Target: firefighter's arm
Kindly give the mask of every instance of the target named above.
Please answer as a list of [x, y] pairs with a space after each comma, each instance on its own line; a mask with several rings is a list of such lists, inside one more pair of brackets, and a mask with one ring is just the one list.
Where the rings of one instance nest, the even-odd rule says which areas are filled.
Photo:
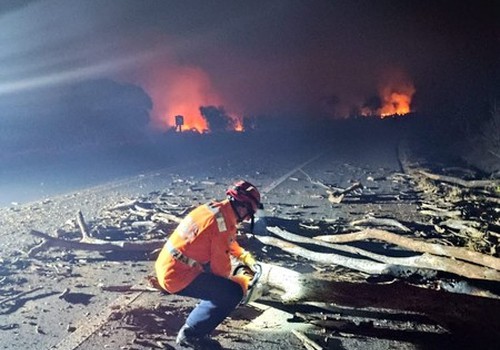
[[256, 261], [252, 254], [250, 252], [246, 251], [245, 251], [239, 256], [239, 260], [244, 264], [249, 267], [253, 269], [253, 267], [256, 263]]
[[242, 254], [244, 254], [245, 250], [241, 247], [235, 239], [234, 239], [230, 242], [229, 246], [230, 250], [230, 254], [235, 257], [239, 259]]
[[256, 261], [251, 253], [242, 248], [237, 242], [238, 241], [232, 241], [230, 245], [230, 250], [231, 254], [237, 258], [240, 261], [247, 266], [251, 268], [256, 264]]

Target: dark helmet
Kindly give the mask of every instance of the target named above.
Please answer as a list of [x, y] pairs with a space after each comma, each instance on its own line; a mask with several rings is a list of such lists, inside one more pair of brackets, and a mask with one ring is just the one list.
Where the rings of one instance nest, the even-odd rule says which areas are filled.
[[232, 200], [240, 203], [246, 206], [252, 212], [252, 216], [259, 209], [263, 209], [263, 205], [261, 203], [261, 196], [259, 192], [255, 186], [250, 183], [246, 181], [241, 180], [234, 183], [234, 185], [227, 189], [226, 193], [230, 198]]

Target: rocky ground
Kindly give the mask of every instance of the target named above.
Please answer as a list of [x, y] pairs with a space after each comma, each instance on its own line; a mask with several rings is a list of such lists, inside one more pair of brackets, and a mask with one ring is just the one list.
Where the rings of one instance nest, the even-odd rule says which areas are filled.
[[[180, 218], [191, 207], [223, 196], [227, 185], [241, 177], [257, 185], [264, 194], [265, 211], [262, 216], [267, 226], [277, 226], [308, 237], [349, 231], [351, 222], [371, 216], [394, 219], [411, 228], [416, 236], [437, 239], [424, 230], [430, 219], [417, 210], [425, 193], [403, 171], [397, 151], [398, 142], [374, 138], [360, 142], [344, 141], [333, 143], [285, 144], [276, 140], [249, 144], [231, 141], [190, 150], [189, 157], [161, 158], [161, 151], [152, 157], [157, 166], [148, 166], [146, 171], [81, 189], [25, 203], [11, 204], [0, 209], [0, 349], [174, 349], [175, 335], [195, 301], [154, 291], [143, 291], [146, 277], [152, 273], [154, 253], [100, 252], [52, 247], [37, 251], [31, 250], [41, 241], [30, 234], [30, 230], [38, 230], [66, 240], [77, 241], [82, 237], [76, 214], [81, 211], [93, 239], [139, 241], [165, 239], [177, 223], [161, 219], [152, 225], [151, 211], [167, 213]], [[327, 349], [407, 349], [460, 347], [443, 326], [423, 316], [401, 310], [397, 312], [372, 309], [352, 309], [338, 305], [282, 304], [278, 293], [271, 293], [254, 304], [240, 308], [216, 330], [214, 336], [226, 349], [313, 349], [317, 346]], [[287, 267], [318, 278], [387, 284], [386, 280], [346, 268], [317, 263], [261, 243], [248, 232], [248, 226], [244, 225], [240, 237], [241, 244], [254, 252], [258, 260]], [[325, 188], [346, 188], [359, 181], [364, 188], [346, 195], [340, 203], [332, 203]], [[338, 320], [337, 329], [318, 327], [307, 321], [313, 318]], [[371, 244], [370, 248], [377, 252], [393, 251], [388, 245]], [[131, 292], [106, 290], [111, 286], [133, 287]], [[499, 244], [493, 237], [482, 249], [491, 249]], [[498, 217], [489, 218], [492, 226]], [[315, 343], [300, 338], [301, 334]]]

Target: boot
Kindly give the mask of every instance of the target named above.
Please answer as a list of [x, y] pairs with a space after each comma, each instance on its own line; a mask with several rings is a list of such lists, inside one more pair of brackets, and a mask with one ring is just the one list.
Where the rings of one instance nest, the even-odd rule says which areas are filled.
[[195, 333], [192, 328], [186, 324], [183, 325], [178, 334], [176, 340], [176, 344], [185, 347], [191, 348], [197, 350], [216, 350], [223, 349], [219, 342], [215, 340], [210, 338], [208, 334], [204, 335], [200, 335]]

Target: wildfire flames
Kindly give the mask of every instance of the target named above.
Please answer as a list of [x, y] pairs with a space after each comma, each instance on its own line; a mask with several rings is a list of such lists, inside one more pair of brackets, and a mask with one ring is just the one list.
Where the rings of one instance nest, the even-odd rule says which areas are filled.
[[[143, 67], [144, 69], [135, 80], [140, 84], [151, 98], [153, 103], [150, 123], [153, 129], [164, 131], [176, 128], [176, 116], [183, 116], [182, 131], [195, 131], [199, 133], [225, 131], [231, 130], [240, 132], [244, 130], [243, 118], [225, 110], [226, 103], [213, 85], [208, 74], [199, 67], [173, 65], [165, 62], [166, 60]], [[375, 116], [381, 118], [386, 118], [391, 116], [408, 114], [412, 112], [412, 100], [416, 90], [413, 84], [401, 70], [386, 71], [379, 85], [378, 96], [372, 96], [363, 106], [356, 109], [358, 114], [365, 116]], [[342, 115], [344, 105], [338, 97], [334, 96], [331, 100], [327, 101], [331, 111], [327, 112], [335, 115]], [[349, 108], [349, 114], [353, 110], [351, 104]]]
[[244, 128], [243, 123], [241, 119], [236, 117], [233, 117], [234, 125], [234, 131], [243, 132], [244, 130]]
[[383, 88], [381, 92], [382, 107], [380, 110], [380, 115], [382, 118], [393, 115], [402, 115], [407, 114], [411, 112], [411, 103], [414, 92], [415, 94], [415, 89], [412, 84], [402, 86], [394, 87], [390, 86]]
[[[211, 131], [207, 121], [200, 112], [200, 106], [222, 106], [224, 101], [222, 99], [212, 86], [209, 76], [201, 69], [196, 67], [175, 67], [163, 66], [142, 79], [142, 85], [152, 99], [153, 103], [152, 117], [151, 124], [155, 130], [165, 131], [175, 126], [175, 116], [180, 115], [184, 117], [183, 131], [187, 130], [196, 131], [201, 133]], [[231, 115], [235, 131], [243, 131], [242, 121], [237, 117]]]
[[382, 118], [397, 115], [404, 115], [409, 113], [412, 111], [411, 104], [413, 96], [416, 91], [415, 87], [403, 73], [399, 71], [394, 71], [387, 74], [379, 88], [379, 100], [378, 106], [370, 105], [363, 108], [361, 114], [365, 116], [378, 116]]

